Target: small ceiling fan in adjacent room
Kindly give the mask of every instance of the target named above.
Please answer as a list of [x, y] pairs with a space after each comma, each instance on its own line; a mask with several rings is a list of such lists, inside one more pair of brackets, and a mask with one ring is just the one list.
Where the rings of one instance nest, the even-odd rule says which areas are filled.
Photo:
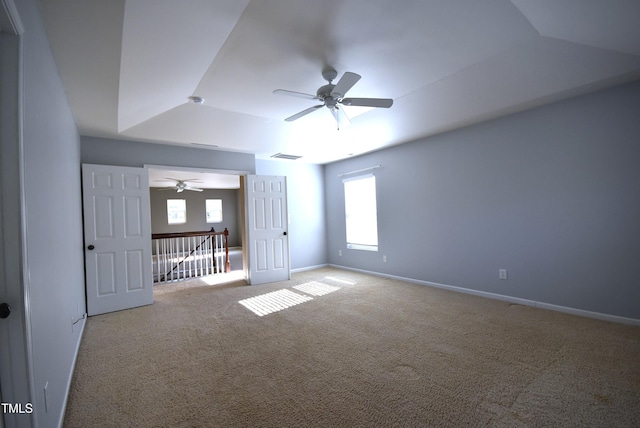
[[322, 72], [323, 78], [329, 82], [328, 84], [323, 86], [318, 89], [315, 95], [281, 89], [275, 89], [272, 93], [308, 99], [321, 101], [322, 103], [306, 109], [285, 119], [289, 122], [296, 120], [323, 107], [327, 107], [331, 112], [336, 120], [339, 129], [341, 125], [348, 124], [349, 120], [341, 106], [360, 106], [365, 107], [388, 108], [392, 106], [394, 100], [383, 98], [349, 98], [345, 97], [346, 93], [357, 83], [361, 76], [355, 73], [349, 72], [345, 72], [335, 86], [332, 82], [337, 76], [336, 70], [329, 68]]
[[158, 190], [176, 190], [177, 193], [183, 192], [185, 190], [201, 192], [203, 191], [203, 189], [189, 185], [187, 182], [195, 182], [199, 180], [193, 179], [180, 180], [173, 178], [166, 178], [166, 180], [171, 180], [176, 182], [175, 186], [161, 189]]

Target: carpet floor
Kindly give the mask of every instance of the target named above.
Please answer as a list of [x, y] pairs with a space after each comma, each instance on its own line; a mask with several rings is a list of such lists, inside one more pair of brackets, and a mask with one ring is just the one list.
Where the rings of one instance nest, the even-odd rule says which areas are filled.
[[266, 427], [577, 426], [620, 427], [640, 426], [640, 328], [533, 308], [340, 269], [325, 268], [295, 273], [290, 281], [247, 287], [244, 282], [166, 289], [155, 295], [154, 305], [88, 318], [73, 379], [64, 422], [65, 427]]

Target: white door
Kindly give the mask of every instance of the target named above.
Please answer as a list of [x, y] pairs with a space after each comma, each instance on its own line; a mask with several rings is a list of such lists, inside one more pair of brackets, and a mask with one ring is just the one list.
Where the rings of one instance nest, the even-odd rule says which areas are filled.
[[246, 180], [246, 195], [245, 204], [247, 212], [247, 234], [249, 265], [249, 283], [253, 285], [290, 279], [289, 244], [289, 238], [287, 234], [288, 219], [287, 212], [286, 177], [247, 175]]
[[153, 303], [153, 283], [152, 274], [150, 200], [148, 174], [145, 168], [122, 167], [82, 164], [86, 276], [87, 308], [88, 315], [94, 315], [151, 304]]

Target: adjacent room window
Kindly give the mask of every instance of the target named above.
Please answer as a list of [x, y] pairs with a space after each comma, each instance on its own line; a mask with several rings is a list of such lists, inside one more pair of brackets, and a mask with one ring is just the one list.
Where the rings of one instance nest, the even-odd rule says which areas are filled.
[[376, 194], [376, 183], [374, 175], [370, 174], [364, 176], [360, 176], [343, 180], [345, 200], [346, 234], [347, 248], [374, 251], [378, 251], [377, 211]]
[[219, 223], [223, 221], [222, 203], [222, 199], [206, 199], [206, 223]]
[[167, 199], [167, 212], [168, 224], [181, 224], [186, 223], [186, 199]]

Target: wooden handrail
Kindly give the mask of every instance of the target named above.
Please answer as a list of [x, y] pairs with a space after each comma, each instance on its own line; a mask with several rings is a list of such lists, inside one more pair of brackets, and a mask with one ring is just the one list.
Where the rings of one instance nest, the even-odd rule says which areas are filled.
[[214, 232], [213, 228], [209, 231], [182, 232], [166, 233], [162, 233], [152, 234], [152, 239], [157, 239], [174, 238], [196, 236], [210, 236], [221, 235], [228, 236], [229, 233], [226, 227], [223, 232]]

